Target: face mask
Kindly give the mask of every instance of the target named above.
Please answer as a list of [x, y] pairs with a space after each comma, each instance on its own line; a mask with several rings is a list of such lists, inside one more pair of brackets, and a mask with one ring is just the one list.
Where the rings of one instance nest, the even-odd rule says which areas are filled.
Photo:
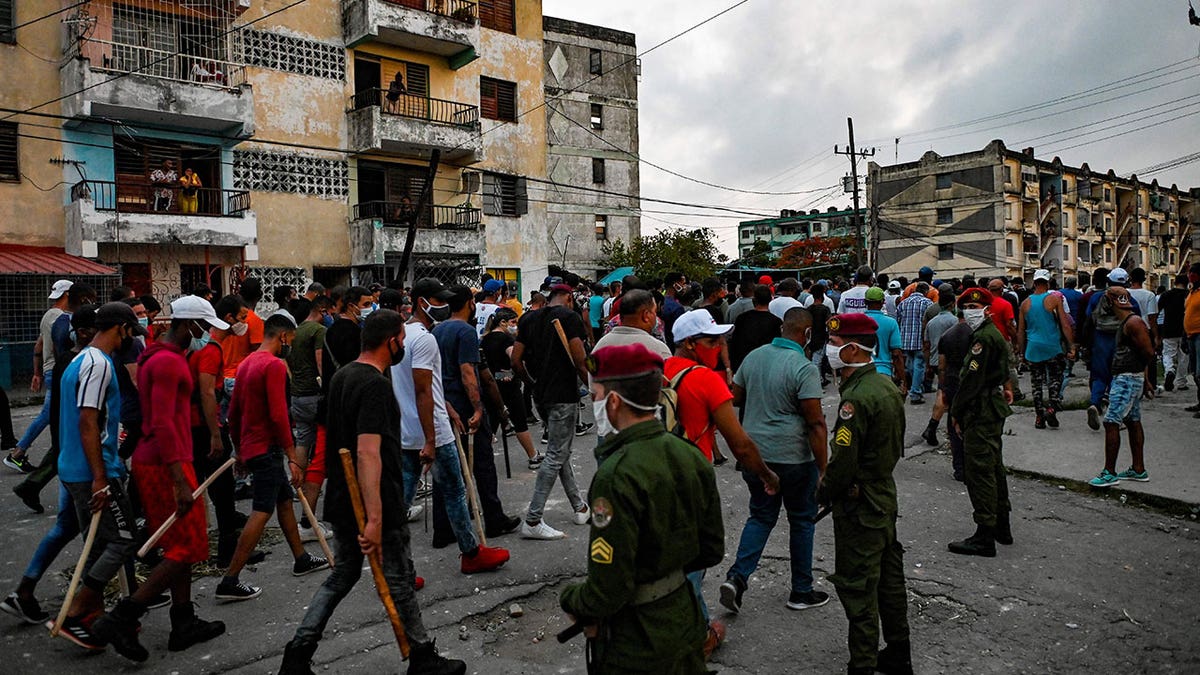
[[507, 329], [508, 333], [515, 336], [518, 332], [518, 329], [516, 325], [510, 325]]
[[243, 336], [247, 333], [248, 329], [248, 325], [244, 322], [235, 322], [230, 328], [230, 332], [236, 336]]
[[611, 423], [608, 417], [606, 408], [607, 402], [607, 397], [593, 401], [593, 409], [598, 437], [602, 438], [618, 432]]
[[282, 344], [278, 354], [278, 358], [286, 360], [291, 352], [292, 346], [289, 344]]
[[400, 364], [403, 360], [405, 352], [404, 347], [394, 349], [389, 345], [390, 364], [393, 366]]
[[968, 308], [963, 310], [963, 315], [968, 325], [974, 330], [978, 329], [982, 325], [986, 318], [985, 312], [987, 311], [983, 308]]
[[448, 304], [438, 306], [434, 306], [426, 302], [424, 306], [424, 311], [434, 325], [450, 319], [452, 314]]
[[191, 338], [189, 349], [194, 352], [202, 350], [211, 340], [210, 334], [205, 331], [199, 338], [195, 337]]
[[335, 318], [331, 315], [326, 314], [322, 317], [321, 322], [326, 328], [331, 327], [335, 321]]
[[371, 306], [360, 308], [359, 317], [360, 322], [364, 321], [373, 312], [375, 308]]
[[693, 348], [693, 350], [701, 364], [711, 369], [715, 369], [718, 364], [721, 351], [720, 345], [713, 347], [707, 347], [697, 342]]
[[150, 322], [148, 317], [143, 317], [138, 319], [139, 326], [143, 328], [148, 328]]
[[825, 348], [825, 354], [831, 368], [836, 371], [845, 368], [858, 368], [869, 364], [871, 361], [856, 363], [846, 363], [840, 356], [841, 352], [844, 348], [853, 344], [869, 354], [870, 350], [857, 343], [847, 343], [840, 346], [836, 346], [828, 343]]

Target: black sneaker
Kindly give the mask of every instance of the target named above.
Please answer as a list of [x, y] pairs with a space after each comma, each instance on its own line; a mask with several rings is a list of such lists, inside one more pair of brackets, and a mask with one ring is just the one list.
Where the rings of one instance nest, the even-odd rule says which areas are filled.
[[924, 399], [923, 395], [918, 395], [910, 398], [910, 405], [920, 405], [925, 403], [925, 399]]
[[301, 576], [324, 569], [329, 567], [328, 560], [323, 557], [314, 555], [310, 553], [306, 553], [295, 560], [292, 572], [293, 576]]
[[435, 642], [431, 640], [427, 643], [413, 645], [410, 654], [410, 663], [407, 673], [411, 675], [463, 675], [466, 671], [466, 665], [463, 661], [446, 658], [437, 653]]
[[813, 590], [805, 593], [792, 592], [786, 604], [789, 609], [796, 610], [803, 610], [818, 607], [826, 604], [829, 600], [829, 596], [827, 593]]
[[594, 426], [594, 423], [581, 422], [576, 425], [575, 434], [577, 436], [582, 436], [589, 432]]
[[1048, 427], [1052, 429], [1056, 429], [1059, 428], [1059, 422], [1056, 415], [1056, 410], [1051, 409], [1046, 412], [1045, 421]]
[[1184, 408], [1185, 411], [1190, 412], [1200, 412], [1200, 403], [1190, 406]]
[[1166, 372], [1164, 383], [1164, 389], [1169, 392], [1174, 390], [1175, 386], [1175, 380], [1176, 376], [1174, 371]]
[[485, 529], [485, 536], [489, 538], [502, 536], [514, 532], [522, 524], [522, 519], [517, 516], [503, 516], [500, 520], [487, 525]]
[[[81, 617], [67, 617], [63, 620], [58, 636], [64, 638], [85, 649], [92, 651], [102, 651], [106, 643], [95, 636], [84, 623]], [[48, 620], [45, 625], [49, 629], [53, 629], [54, 620]]]
[[27, 601], [21, 599], [16, 592], [12, 592], [0, 605], [0, 610], [12, 615], [29, 624], [36, 625], [42, 624], [50, 618], [49, 614], [43, 611], [35, 598]]
[[541, 444], [545, 445], [548, 444], [548, 430], [544, 428], [540, 440]]
[[132, 612], [132, 603], [127, 599], [119, 602], [113, 610], [97, 618], [92, 626], [92, 632], [98, 640], [112, 645], [119, 654], [135, 662], [145, 662], [149, 656], [148, 650], [139, 642], [138, 635], [140, 626], [137, 620], [137, 612]]
[[940, 444], [937, 434], [937, 427], [930, 426], [921, 434], [921, 438], [926, 441], [927, 444], [931, 446], [936, 446]]
[[720, 604], [731, 612], [735, 613], [739, 613], [742, 605], [742, 598], [746, 588], [746, 583], [735, 577], [729, 577], [720, 587], [720, 596], [719, 600]]
[[36, 467], [29, 461], [28, 456], [16, 457], [10, 453], [3, 460], [4, 465], [22, 474], [30, 474]]
[[182, 651], [196, 644], [210, 640], [223, 634], [226, 628], [224, 623], [219, 621], [204, 621], [196, 616], [194, 602], [181, 605], [174, 605], [171, 609], [171, 629], [168, 645], [169, 651]]
[[1036, 416], [1035, 423], [1035, 429], [1045, 429], [1047, 426], [1047, 424], [1044, 416], [1040, 414]]
[[219, 584], [215, 593], [215, 599], [230, 602], [248, 600], [258, 597], [261, 593], [263, 589], [238, 581], [231, 581], [227, 579], [223, 579]]
[[45, 509], [40, 503], [37, 490], [23, 483], [20, 483], [13, 488], [13, 493], [30, 509], [36, 514], [40, 514], [44, 513]]

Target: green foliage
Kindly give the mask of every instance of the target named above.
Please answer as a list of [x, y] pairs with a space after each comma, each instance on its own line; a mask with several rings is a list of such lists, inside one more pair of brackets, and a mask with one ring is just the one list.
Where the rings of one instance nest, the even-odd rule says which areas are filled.
[[625, 266], [633, 266], [638, 276], [644, 279], [661, 278], [671, 271], [681, 272], [689, 279], [699, 280], [711, 276], [729, 260], [717, 251], [712, 232], [705, 228], [693, 230], [664, 230], [652, 235], [636, 237], [627, 244], [620, 240], [606, 242], [601, 249], [603, 265], [614, 269]]
[[742, 262], [743, 266], [756, 267], [771, 267], [776, 257], [771, 245], [767, 240], [760, 239], [755, 241], [747, 255], [743, 257]]

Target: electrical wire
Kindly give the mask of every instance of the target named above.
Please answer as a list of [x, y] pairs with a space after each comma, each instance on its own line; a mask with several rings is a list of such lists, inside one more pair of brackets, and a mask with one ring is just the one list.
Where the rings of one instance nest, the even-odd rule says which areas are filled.
[[38, 17], [29, 21], [13, 26], [10, 30], [14, 36], [17, 30], [68, 11], [75, 8], [88, 4], [92, 0], [83, 0], [63, 8]]

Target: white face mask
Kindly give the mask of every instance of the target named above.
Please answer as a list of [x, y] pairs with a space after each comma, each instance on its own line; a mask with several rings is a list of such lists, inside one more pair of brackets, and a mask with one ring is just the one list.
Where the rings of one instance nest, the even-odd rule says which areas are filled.
[[978, 329], [982, 325], [986, 318], [986, 310], [983, 308], [968, 308], [963, 310], [963, 315], [968, 325], [974, 330]]
[[856, 363], [845, 363], [840, 356], [842, 349], [853, 344], [869, 354], [873, 351], [857, 343], [846, 343], [840, 346], [836, 346], [828, 343], [825, 348], [825, 354], [831, 368], [836, 371], [845, 368], [858, 368], [868, 365], [871, 361]]
[[602, 438], [618, 432], [611, 423], [608, 417], [606, 408], [607, 400], [607, 395], [605, 398], [593, 401], [593, 409], [598, 437]]
[[230, 331], [237, 336], [243, 336], [247, 333], [248, 329], [248, 325], [244, 322], [236, 322], [230, 327]]

